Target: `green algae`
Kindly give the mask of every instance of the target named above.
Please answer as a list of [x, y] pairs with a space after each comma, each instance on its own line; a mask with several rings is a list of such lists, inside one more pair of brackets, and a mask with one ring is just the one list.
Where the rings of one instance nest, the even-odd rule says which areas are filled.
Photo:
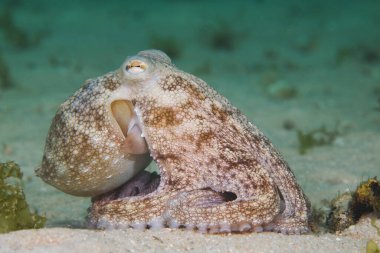
[[49, 32], [47, 31], [37, 31], [33, 33], [30, 33], [30, 27], [20, 27], [16, 24], [15, 17], [15, 13], [17, 5], [14, 1], [5, 2], [0, 10], [0, 31], [5, 42], [10, 46], [15, 49], [19, 50], [23, 50], [38, 46], [43, 38], [47, 36]]
[[14, 83], [13, 82], [11, 79], [10, 72], [9, 68], [2, 56], [2, 52], [0, 50], [0, 89], [6, 89], [12, 87]]
[[301, 130], [297, 130], [297, 136], [299, 145], [298, 148], [299, 153], [303, 155], [304, 154], [310, 149], [320, 146], [331, 145], [336, 139], [340, 134], [340, 133], [337, 128], [332, 130], [329, 130], [324, 126], [321, 127], [313, 130], [309, 132], [305, 132]]
[[27, 34], [25, 29], [22, 29], [15, 25], [13, 9], [8, 6], [5, 6], [0, 16], [0, 27], [4, 35], [4, 38], [6, 42], [7, 42], [15, 48], [20, 49], [24, 49], [30, 47], [33, 43], [29, 36]]
[[0, 233], [3, 233], [21, 229], [42, 228], [46, 222], [46, 218], [30, 211], [29, 206], [26, 201], [22, 186], [22, 173], [19, 166], [13, 162], [7, 162], [5, 163], [0, 163]]
[[370, 240], [367, 242], [366, 249], [366, 253], [380, 253], [380, 250], [376, 243], [372, 240]]

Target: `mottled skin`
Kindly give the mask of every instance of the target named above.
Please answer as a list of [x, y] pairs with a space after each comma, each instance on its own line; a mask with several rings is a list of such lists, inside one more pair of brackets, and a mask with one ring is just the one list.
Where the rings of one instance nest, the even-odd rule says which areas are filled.
[[151, 160], [148, 153], [136, 154], [131, 154], [125, 151], [126, 147], [126, 139], [116, 127], [116, 123], [110, 111], [110, 105], [113, 100], [113, 92], [120, 86], [119, 79], [116, 74], [108, 74], [101, 78], [87, 81], [83, 87], [64, 103], [60, 107], [52, 122], [46, 142], [44, 155], [41, 166], [36, 173], [45, 181], [63, 191], [70, 194], [81, 196], [95, 196], [111, 190], [123, 183], [149, 164]]
[[[303, 233], [309, 231], [310, 205], [289, 167], [267, 138], [236, 108], [199, 78], [177, 69], [163, 52], [153, 50], [147, 50], [127, 59], [120, 69], [90, 81], [60, 110], [74, 118], [70, 123], [58, 115], [53, 123], [61, 127], [53, 127], [48, 138], [45, 156], [40, 174], [45, 180], [43, 171], [50, 171], [52, 179], [46, 181], [54, 181], [57, 166], [70, 167], [80, 166], [75, 160], [73, 149], [77, 150], [79, 159], [83, 163], [90, 164], [93, 159], [99, 166], [95, 167], [96, 173], [87, 175], [90, 179], [81, 178], [66, 188], [87, 186], [86, 192], [105, 193], [94, 198], [88, 217], [89, 222], [93, 227], [106, 228], [121, 228], [131, 226], [137, 228], [170, 226], [175, 227], [180, 226], [205, 232], [255, 231], [270, 230], [286, 233]], [[101, 191], [97, 190], [102, 184], [103, 170], [109, 170], [112, 164], [104, 160], [104, 154], [111, 156], [111, 160], [130, 159], [130, 154], [122, 151], [123, 138], [110, 123], [112, 116], [107, 115], [104, 102], [116, 99], [131, 101], [143, 136], [149, 149], [149, 153], [158, 166], [160, 175], [159, 181], [155, 179], [148, 183], [144, 172], [116, 191], [107, 194], [109, 189]], [[65, 138], [65, 142], [55, 143], [54, 137], [63, 133], [55, 133], [81, 127], [92, 129], [87, 133], [76, 130]], [[131, 189], [131, 185], [136, 185], [142, 180], [147, 189], [144, 194], [126, 194], [121, 193]], [[101, 147], [88, 145], [93, 134], [99, 136], [98, 143]], [[87, 107], [80, 111], [78, 115], [73, 116], [75, 104]], [[65, 184], [65, 179], [55, 179], [56, 184]], [[91, 189], [93, 176], [99, 184]], [[83, 146], [77, 139], [87, 140]], [[151, 186], [159, 184], [157, 188]], [[114, 188], [122, 184], [118, 183]]]

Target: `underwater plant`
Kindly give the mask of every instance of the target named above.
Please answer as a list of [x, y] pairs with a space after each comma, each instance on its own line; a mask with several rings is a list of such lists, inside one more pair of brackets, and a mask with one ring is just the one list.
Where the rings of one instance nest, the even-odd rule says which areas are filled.
[[320, 128], [312, 130], [309, 132], [305, 132], [301, 130], [297, 129], [297, 137], [299, 145], [298, 148], [300, 154], [306, 154], [307, 150], [318, 146], [331, 145], [335, 140], [340, 133], [337, 128], [330, 130], [328, 130], [325, 126], [320, 127]]
[[3, 12], [0, 17], [0, 27], [3, 32], [5, 40], [16, 48], [22, 49], [25, 48], [29, 47], [31, 43], [30, 39], [25, 31], [20, 28], [16, 26], [13, 18], [11, 8], [7, 7], [9, 8], [4, 8]]
[[380, 57], [379, 48], [368, 45], [358, 44], [350, 47], [346, 47], [338, 48], [338, 49], [336, 53], [335, 58], [336, 65], [340, 66], [341, 65], [345, 62], [350, 61], [358, 62], [359, 63], [363, 63], [367, 65], [371, 65], [378, 64], [380, 61]]
[[10, 76], [10, 72], [8, 67], [5, 62], [2, 56], [1, 51], [0, 52], [0, 89], [4, 88], [4, 89], [12, 87], [13, 83]]
[[0, 31], [3, 31], [4, 38], [11, 46], [17, 49], [25, 49], [34, 46], [38, 45], [42, 38], [47, 35], [47, 31], [41, 31], [31, 34], [27, 32], [27, 29], [21, 28], [17, 26], [14, 20], [14, 4], [13, 6], [10, 1], [9, 3], [5, 5], [0, 14]]
[[367, 243], [366, 248], [366, 253], [380, 253], [380, 249], [377, 245], [373, 240], [369, 240]]
[[22, 186], [22, 173], [19, 166], [13, 162], [7, 162], [5, 163], [0, 163], [0, 233], [3, 233], [21, 229], [42, 228], [46, 222], [46, 218], [30, 211], [29, 206], [26, 201]]
[[377, 87], [373, 89], [373, 93], [375, 96], [375, 97], [377, 104], [374, 109], [377, 111], [380, 111], [380, 86]]

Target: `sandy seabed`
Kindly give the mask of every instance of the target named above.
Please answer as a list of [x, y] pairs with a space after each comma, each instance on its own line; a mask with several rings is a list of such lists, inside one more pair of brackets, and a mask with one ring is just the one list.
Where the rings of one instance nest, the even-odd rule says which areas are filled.
[[367, 242], [371, 239], [376, 243], [380, 243], [380, 238], [377, 234], [376, 229], [370, 225], [370, 218], [362, 218], [360, 223], [349, 228], [339, 235], [328, 234], [316, 235], [285, 235], [273, 233], [263, 233], [233, 234], [218, 235], [202, 234], [191, 231], [164, 229], [156, 231], [149, 230], [141, 231], [131, 229], [125, 230], [97, 231], [79, 229], [57, 228], [34, 230], [26, 230], [10, 233], [0, 237], [0, 252], [80, 252], [199, 252], [294, 252], [365, 252]]

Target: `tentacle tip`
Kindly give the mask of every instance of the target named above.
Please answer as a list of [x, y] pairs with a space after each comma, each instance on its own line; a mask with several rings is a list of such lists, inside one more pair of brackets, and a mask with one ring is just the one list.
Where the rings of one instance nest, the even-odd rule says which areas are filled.
[[168, 222], [168, 226], [171, 228], [178, 228], [180, 227], [180, 223], [177, 221], [173, 219], [170, 219]]
[[204, 224], [200, 224], [202, 225], [198, 225], [197, 228], [197, 232], [202, 233], [200, 234], [204, 234], [208, 232], [208, 226]]
[[154, 219], [149, 222], [148, 223], [149, 228], [152, 230], [159, 230], [165, 227], [165, 223], [164, 219], [160, 218], [155, 218], [157, 219]]
[[131, 226], [133, 228], [140, 231], [144, 231], [147, 227], [147, 223], [143, 222], [135, 222], [137, 223], [132, 223]]
[[231, 225], [229, 224], [222, 224], [221, 223], [219, 232], [222, 233], [230, 233], [231, 231]]

